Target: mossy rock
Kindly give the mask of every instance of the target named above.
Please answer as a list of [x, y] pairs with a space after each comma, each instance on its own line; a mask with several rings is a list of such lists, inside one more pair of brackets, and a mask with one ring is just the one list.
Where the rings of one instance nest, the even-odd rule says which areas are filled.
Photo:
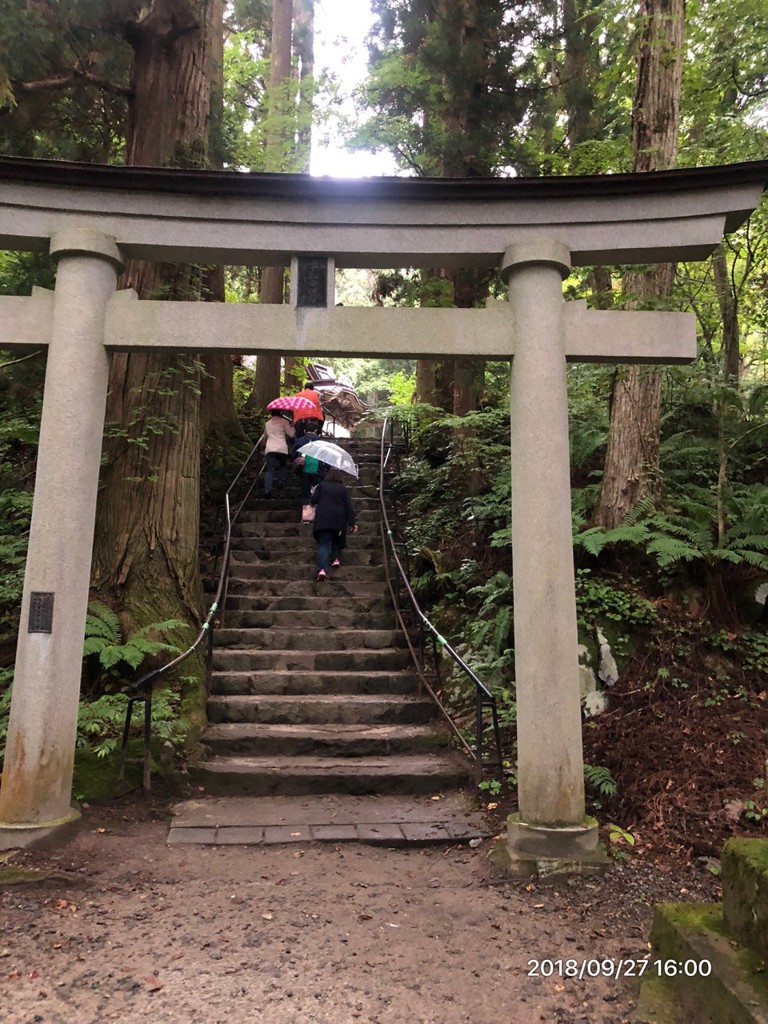
[[723, 914], [730, 928], [740, 941], [768, 960], [768, 839], [731, 838], [726, 842], [722, 857]]
[[[122, 796], [141, 787], [143, 782], [143, 740], [136, 739], [128, 742], [124, 779], [119, 782], [120, 756], [118, 750], [101, 759], [91, 749], [79, 749], [76, 753], [73, 783], [73, 796], [78, 801], [97, 802]], [[165, 779], [173, 778], [174, 773], [173, 765], [163, 764], [159, 757], [162, 741], [157, 740], [152, 742], [151, 774], [153, 778], [161, 777]]]

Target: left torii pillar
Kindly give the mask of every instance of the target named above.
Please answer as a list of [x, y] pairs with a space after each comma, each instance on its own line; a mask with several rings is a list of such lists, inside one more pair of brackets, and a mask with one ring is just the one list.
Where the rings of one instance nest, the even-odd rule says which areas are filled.
[[84, 630], [87, 608], [108, 374], [108, 355], [103, 344], [106, 306], [115, 289], [123, 261], [113, 238], [69, 224], [51, 236], [50, 253], [57, 267], [38, 454], [36, 478], [4, 772], [0, 794], [0, 850], [29, 845], [65, 828], [80, 816], [71, 799]]

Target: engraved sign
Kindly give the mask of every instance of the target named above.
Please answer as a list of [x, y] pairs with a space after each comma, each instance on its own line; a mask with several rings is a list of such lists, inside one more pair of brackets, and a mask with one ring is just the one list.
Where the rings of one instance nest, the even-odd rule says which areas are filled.
[[328, 260], [324, 257], [298, 257], [298, 273], [297, 306], [302, 307], [327, 307], [328, 276]]
[[28, 633], [52, 633], [52, 627], [54, 592], [32, 592], [30, 596], [29, 621], [28, 628]]

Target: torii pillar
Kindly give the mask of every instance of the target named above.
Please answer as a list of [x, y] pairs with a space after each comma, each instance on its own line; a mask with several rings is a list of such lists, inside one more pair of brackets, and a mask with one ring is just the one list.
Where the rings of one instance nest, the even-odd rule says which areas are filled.
[[512, 362], [510, 406], [512, 469], [511, 477], [513, 577], [515, 581], [514, 619], [518, 760], [518, 813], [509, 818], [507, 844], [508, 868], [521, 874], [544, 873], [548, 862], [561, 871], [566, 866], [580, 871], [604, 861], [597, 844], [597, 821], [585, 817], [580, 694], [577, 651], [578, 644], [572, 533], [566, 359], [562, 281], [570, 273], [570, 251], [559, 241], [542, 238], [508, 247], [499, 272], [508, 286], [514, 321], [515, 355]]
[[82, 640], [86, 616], [109, 365], [103, 338], [107, 303], [115, 291], [122, 259], [114, 240], [87, 228], [71, 226], [53, 234], [49, 251], [58, 264], [51, 320], [35, 489], [14, 681], [14, 692], [0, 802], [0, 820], [4, 847], [27, 845], [56, 832], [81, 816], [70, 802], [82, 659]]

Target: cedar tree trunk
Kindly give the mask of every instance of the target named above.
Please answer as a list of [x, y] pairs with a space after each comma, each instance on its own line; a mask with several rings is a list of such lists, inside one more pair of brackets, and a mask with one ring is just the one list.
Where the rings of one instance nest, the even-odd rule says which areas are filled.
[[[677, 155], [685, 16], [685, 0], [643, 0], [640, 6], [643, 28], [633, 109], [632, 133], [633, 171], [651, 171], [671, 167]], [[610, 432], [600, 496], [593, 520], [595, 524], [609, 529], [617, 526], [644, 495], [657, 493], [659, 485], [659, 448], [661, 373], [655, 368], [628, 366], [617, 375], [612, 399]], [[624, 275], [623, 290], [632, 308], [664, 308], [671, 293], [675, 269], [673, 264], [663, 264], [643, 271], [633, 270]]]

